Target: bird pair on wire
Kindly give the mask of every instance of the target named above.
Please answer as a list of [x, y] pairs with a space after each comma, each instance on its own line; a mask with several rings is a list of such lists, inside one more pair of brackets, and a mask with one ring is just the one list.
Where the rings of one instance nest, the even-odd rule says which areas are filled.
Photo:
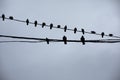
[[[85, 39], [83, 35], [80, 39], [83, 45], [85, 45]], [[67, 44], [67, 38], [68, 37], [64, 36], [63, 37], [64, 44]]]

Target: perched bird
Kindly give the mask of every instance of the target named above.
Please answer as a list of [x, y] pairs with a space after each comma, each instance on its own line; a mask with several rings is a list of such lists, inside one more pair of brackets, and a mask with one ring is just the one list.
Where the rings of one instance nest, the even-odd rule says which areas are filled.
[[74, 33], [78, 32], [77, 31], [77, 28], [74, 28]]
[[67, 44], [67, 38], [68, 37], [64, 36], [63, 37], [64, 44]]
[[46, 24], [44, 21], [42, 24], [42, 29]]
[[46, 40], [47, 44], [49, 44], [49, 39], [47, 37]]
[[34, 21], [35, 27], [36, 27], [38, 23], [37, 22], [36, 20], [35, 23]]
[[114, 36], [112, 35], [114, 34], [109, 34], [110, 37]]
[[52, 29], [53, 28], [53, 24], [51, 23], [50, 25], [50, 29]]
[[65, 33], [67, 29], [67, 26], [65, 24], [64, 31]]
[[3, 13], [2, 15], [2, 19], [4, 22], [5, 19], [5, 15]]
[[58, 25], [57, 24], [57, 28], [60, 28], [62, 26]]
[[12, 20], [14, 19], [13, 16], [9, 16], [9, 19]]
[[81, 38], [81, 41], [84, 46], [85, 44], [85, 39], [83, 35]]
[[29, 20], [27, 18], [26, 22], [27, 26], [29, 24]]
[[91, 31], [92, 34], [96, 34], [96, 32], [95, 31]]
[[85, 33], [84, 29], [81, 29], [82, 33], [84, 34]]
[[103, 38], [105, 34], [104, 33], [103, 31], [101, 34], [102, 38]]

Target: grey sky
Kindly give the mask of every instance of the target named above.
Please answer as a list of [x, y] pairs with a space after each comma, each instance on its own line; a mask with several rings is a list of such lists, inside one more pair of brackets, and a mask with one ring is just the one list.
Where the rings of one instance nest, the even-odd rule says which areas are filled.
[[[50, 43], [50, 46], [45, 43], [30, 44], [28, 43], [6, 43], [4, 44], [0, 44], [0, 70], [1, 76], [7, 80], [117, 80], [118, 77], [120, 72], [120, 67], [119, 69], [120, 63], [119, 59], [120, 55], [120, 44], [95, 44], [89, 43], [84, 46], [80, 43], [68, 43], [68, 45], [64, 45], [63, 43]], [[29, 17], [30, 21], [38, 20], [39, 23], [46, 22], [47, 24], [54, 23], [54, 25], [58, 25], [59, 24], [63, 26], [67, 24], [69, 28], [73, 28], [76, 27], [79, 29], [83, 28], [87, 31], [95, 30], [95, 31], [100, 33], [103, 31], [107, 33], [107, 34], [112, 33], [116, 35], [120, 36], [120, 27], [119, 3], [120, 5], [119, 0], [0, 0], [0, 15], [4, 13], [7, 16], [13, 16], [18, 19], [25, 20]], [[82, 34], [81, 33], [73, 34], [73, 32], [66, 31], [68, 32], [66, 33], [62, 30], [55, 29], [49, 30], [49, 28], [41, 28], [40, 26], [36, 28], [32, 25], [26, 26], [25, 24], [6, 20], [4, 23], [1, 19], [0, 21], [0, 34], [2, 34], [20, 36], [38, 37], [45, 38], [45, 37], [52, 38], [56, 38], [60, 39], [65, 35], [70, 39], [78, 39], [80, 38]], [[101, 37], [100, 36], [90, 35], [85, 34], [86, 39], [100, 39]], [[1, 38], [0, 39], [1, 40], [5, 40], [7, 39]]]

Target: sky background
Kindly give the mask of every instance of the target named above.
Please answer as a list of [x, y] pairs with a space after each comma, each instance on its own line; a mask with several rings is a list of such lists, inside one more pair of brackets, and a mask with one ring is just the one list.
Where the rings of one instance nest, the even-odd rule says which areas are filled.
[[[108, 43], [102, 44], [88, 43], [84, 46], [80, 43], [69, 43], [65, 46], [64, 43], [51, 43], [48, 45], [45, 43], [5, 43], [0, 45], [0, 76], [1, 80], [120, 80], [120, 53], [120, 43], [112, 44], [106, 44]], [[108, 34], [112, 33], [115, 35], [120, 36], [120, 0], [0, 0], [0, 15], [4, 14], [8, 17], [13, 16], [17, 19], [24, 20], [28, 19], [33, 22], [36, 20], [40, 23], [45, 22], [48, 24], [52, 23], [56, 25], [60, 24], [63, 28], [65, 24], [70, 28], [77, 27], [79, 29], [83, 28], [87, 31], [93, 30], [99, 33], [104, 32]], [[63, 35], [66, 35], [68, 39], [79, 39], [83, 35], [80, 33], [74, 34], [70, 31], [64, 32], [63, 30], [55, 29], [49, 30], [49, 28], [41, 28], [41, 26], [35, 27], [32, 25], [27, 26], [26, 24], [7, 20], [4, 21], [0, 20], [0, 34], [6, 35], [21, 36], [33, 37], [44, 38], [48, 37], [49, 38], [62, 39]], [[85, 34], [85, 39], [101, 39], [101, 36]], [[10, 39], [0, 38], [0, 40], [14, 40]]]

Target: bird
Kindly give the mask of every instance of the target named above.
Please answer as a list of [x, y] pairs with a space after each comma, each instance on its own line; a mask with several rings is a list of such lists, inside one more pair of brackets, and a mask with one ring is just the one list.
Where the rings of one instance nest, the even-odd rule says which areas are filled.
[[27, 18], [26, 22], [27, 26], [29, 24], [29, 20]]
[[37, 21], [34, 22], [36, 28], [37, 25]]
[[63, 37], [64, 44], [67, 44], [67, 38], [68, 37], [64, 36]]
[[77, 28], [74, 28], [74, 33], [78, 32], [77, 31]]
[[2, 19], [4, 22], [5, 19], [5, 15], [3, 13], [2, 15]]
[[84, 29], [81, 29], [82, 33], [84, 34], [85, 33]]
[[81, 41], [84, 46], [85, 44], [85, 39], [83, 35], [81, 38]]
[[9, 19], [12, 20], [14, 19], [13, 16], [9, 16]]
[[60, 28], [62, 26], [58, 25], [57, 24], [57, 28]]
[[102, 38], [103, 38], [105, 34], [104, 33], [103, 31], [101, 34]]
[[53, 24], [51, 23], [50, 25], [50, 29], [52, 29], [53, 28]]
[[44, 21], [42, 24], [42, 29], [46, 24]]
[[67, 29], [67, 26], [65, 24], [64, 31], [65, 33]]
[[92, 34], [96, 34], [96, 32], [95, 31], [91, 31]]
[[114, 36], [112, 35], [114, 34], [109, 34], [110, 37]]
[[46, 40], [47, 44], [49, 44], [49, 39], [47, 37]]

